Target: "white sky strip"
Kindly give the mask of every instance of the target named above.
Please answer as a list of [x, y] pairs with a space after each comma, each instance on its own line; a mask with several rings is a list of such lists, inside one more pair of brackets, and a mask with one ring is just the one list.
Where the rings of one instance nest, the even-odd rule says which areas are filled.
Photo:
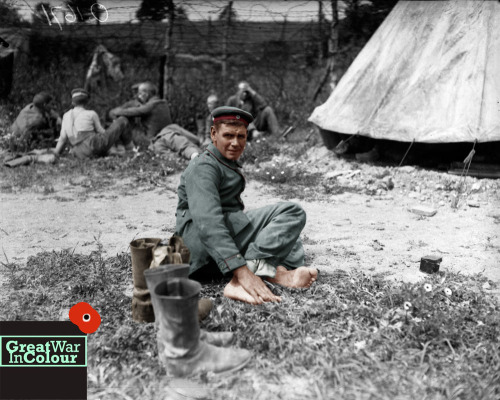
[[[237, 15], [238, 20], [245, 21], [272, 22], [284, 21], [318, 21], [318, 1], [263, 1], [235, 0], [233, 4], [233, 8]], [[184, 8], [190, 20], [196, 21], [200, 20], [217, 19], [223, 8], [228, 5], [228, 1], [212, 0], [205, 1], [201, 0], [174, 1]], [[109, 18], [107, 22], [112, 23], [128, 22], [136, 20], [136, 13], [142, 1], [132, 0], [100, 0], [99, 3], [105, 6], [109, 14]], [[13, 2], [19, 10], [24, 19], [31, 20], [32, 16], [32, 10], [40, 0], [14, 0]], [[329, 18], [331, 11], [331, 4], [329, 0], [324, 0], [322, 4], [324, 14]], [[66, 8], [64, 0], [46, 0], [52, 6]], [[345, 7], [344, 2], [339, 2], [339, 14], [342, 19]], [[56, 12], [63, 13], [61, 9]]]

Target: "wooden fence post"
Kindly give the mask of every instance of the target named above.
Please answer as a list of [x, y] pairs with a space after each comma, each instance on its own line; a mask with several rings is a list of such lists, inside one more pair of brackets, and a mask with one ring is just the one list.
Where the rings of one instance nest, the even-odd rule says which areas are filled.
[[331, 64], [331, 68], [330, 72], [332, 71], [335, 63], [335, 58], [338, 52], [338, 45], [339, 37], [338, 26], [339, 22], [338, 15], [338, 9], [337, 0], [331, 0], [332, 14], [332, 20], [330, 26], [330, 33], [328, 43], [328, 57]]
[[227, 75], [227, 63], [228, 53], [227, 48], [229, 32], [229, 28], [231, 23], [231, 18], [233, 1], [229, 1], [228, 5], [226, 9], [227, 14], [224, 29], [223, 43], [222, 66], [222, 74], [223, 82], [227, 81], [225, 79]]
[[318, 12], [318, 47], [319, 45], [318, 52], [318, 60], [321, 61], [325, 57], [323, 45], [323, 7], [322, 0], [319, 0], [318, 3], [319, 7]]
[[332, 20], [330, 26], [330, 30], [328, 42], [328, 58], [326, 67], [324, 75], [319, 84], [314, 94], [312, 101], [315, 101], [321, 90], [327, 81], [329, 77], [331, 77], [335, 67], [337, 52], [338, 54], [338, 42], [339, 38], [338, 29], [338, 13], [337, 0], [331, 0], [332, 16]]
[[172, 37], [175, 15], [175, 8], [173, 0], [168, 0], [168, 25], [165, 40], [165, 64], [164, 68], [163, 91], [163, 98], [169, 102], [172, 98], [173, 84], [173, 72], [174, 56], [172, 53]]

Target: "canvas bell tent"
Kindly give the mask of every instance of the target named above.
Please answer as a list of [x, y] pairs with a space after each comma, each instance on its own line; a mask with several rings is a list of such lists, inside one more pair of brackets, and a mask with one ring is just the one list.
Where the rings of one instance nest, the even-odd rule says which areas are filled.
[[315, 109], [309, 119], [321, 129], [323, 138], [331, 132], [404, 142], [428, 143], [487, 142], [500, 141], [500, 2], [477, 0], [449, 0], [445, 1], [399, 1], [365, 46], [343, 76], [326, 102]]

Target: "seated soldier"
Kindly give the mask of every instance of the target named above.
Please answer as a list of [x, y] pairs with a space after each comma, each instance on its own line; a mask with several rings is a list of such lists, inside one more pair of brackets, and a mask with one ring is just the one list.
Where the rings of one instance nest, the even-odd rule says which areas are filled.
[[[210, 277], [216, 274], [233, 275], [224, 290], [224, 296], [252, 304], [282, 300], [272, 293], [263, 280], [289, 287], [307, 288], [317, 279], [318, 270], [304, 266], [304, 252], [299, 236], [305, 224], [306, 218], [305, 212], [297, 203], [285, 202], [243, 212], [244, 206], [240, 196], [246, 184], [238, 160], [242, 154], [247, 141], [247, 128], [254, 118], [248, 112], [234, 107], [219, 107], [212, 112], [211, 143], [203, 153], [191, 161], [181, 177], [178, 189], [178, 202], [176, 214], [176, 233], [182, 236], [191, 253], [190, 278], [201, 280], [201, 276]], [[212, 270], [213, 262], [218, 268]]]
[[116, 119], [109, 128], [105, 130], [100, 123], [99, 118], [96, 112], [85, 108], [89, 100], [89, 94], [86, 90], [77, 88], [71, 91], [73, 108], [63, 115], [62, 126], [60, 136], [55, 149], [53, 149], [54, 154], [59, 155], [67, 144], [71, 146], [70, 153], [81, 159], [107, 155], [110, 148], [119, 141], [128, 144], [131, 140], [131, 136], [127, 119], [123, 117]]
[[[128, 100], [118, 107], [124, 109], [135, 107], [139, 107], [141, 104], [138, 98], [138, 88], [140, 84], [136, 83], [131, 86], [132, 98]], [[109, 155], [124, 155], [125, 151], [130, 151], [135, 149], [133, 140], [125, 147], [124, 143], [118, 142], [109, 150]], [[134, 131], [135, 127], [140, 126], [140, 117], [134, 118], [128, 118], [131, 131]], [[117, 119], [111, 117], [111, 110], [108, 114], [112, 120]]]
[[[176, 124], [172, 123], [169, 107], [166, 101], [158, 97], [156, 86], [150, 82], [145, 82], [132, 86], [137, 88], [137, 99], [133, 99], [119, 107], [112, 109], [109, 113], [112, 119], [122, 116], [127, 117], [131, 125], [132, 138], [136, 145], [144, 149], [148, 148], [159, 155], [163, 155], [172, 151], [182, 156], [187, 159], [194, 157], [200, 153], [199, 144], [199, 140], [195, 135]], [[137, 100], [140, 104], [134, 104]]]
[[246, 82], [244, 80], [238, 84], [238, 92], [227, 99], [227, 105], [242, 109], [250, 113], [255, 118], [248, 128], [249, 140], [259, 137], [265, 132], [272, 134], [279, 134], [281, 130], [279, 123], [273, 109], [268, 104], [264, 98], [260, 95]]
[[40, 92], [33, 97], [33, 102], [23, 108], [14, 122], [11, 127], [12, 133], [18, 148], [11, 150], [20, 151], [26, 151], [34, 148], [43, 146], [52, 147], [57, 135], [57, 131], [61, 125], [61, 118], [57, 113], [49, 108], [52, 96], [46, 92]]
[[172, 123], [169, 107], [166, 100], [158, 98], [156, 86], [150, 82], [143, 82], [138, 85], [137, 99], [140, 104], [134, 105], [134, 99], [122, 105], [111, 110], [109, 114], [113, 120], [119, 117], [126, 117], [131, 124], [132, 134], [134, 143], [141, 147], [146, 148], [150, 145], [153, 138], [166, 126]]

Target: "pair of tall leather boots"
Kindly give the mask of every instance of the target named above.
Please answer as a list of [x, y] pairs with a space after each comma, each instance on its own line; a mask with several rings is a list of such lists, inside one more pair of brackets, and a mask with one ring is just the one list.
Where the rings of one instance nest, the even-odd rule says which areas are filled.
[[[190, 254], [188, 249], [184, 244], [182, 238], [178, 236], [172, 236], [167, 243], [162, 242], [162, 239], [156, 238], [146, 238], [133, 240], [130, 244], [132, 263], [133, 284], [134, 284], [132, 303], [132, 319], [138, 322], [154, 322], [155, 318], [151, 298], [151, 293], [147, 286], [144, 273], [147, 269], [156, 267], [167, 264], [189, 264], [190, 258]], [[199, 302], [199, 315], [200, 321], [207, 317], [213, 305], [210, 299], [203, 298]]]
[[[251, 353], [246, 350], [227, 347], [234, 341], [234, 335], [230, 332], [221, 332], [213, 333], [201, 330], [199, 326], [200, 314], [199, 294], [202, 287], [198, 282], [188, 279], [189, 271], [189, 264], [166, 264], [151, 268], [144, 268], [143, 273], [150, 295], [155, 317], [158, 323], [157, 338], [159, 359], [170, 376], [183, 377], [202, 372], [210, 372], [218, 373], [223, 372], [236, 371], [244, 367], [251, 360]], [[131, 262], [134, 269], [134, 256]], [[138, 239], [142, 240], [157, 240], [155, 239]]]

